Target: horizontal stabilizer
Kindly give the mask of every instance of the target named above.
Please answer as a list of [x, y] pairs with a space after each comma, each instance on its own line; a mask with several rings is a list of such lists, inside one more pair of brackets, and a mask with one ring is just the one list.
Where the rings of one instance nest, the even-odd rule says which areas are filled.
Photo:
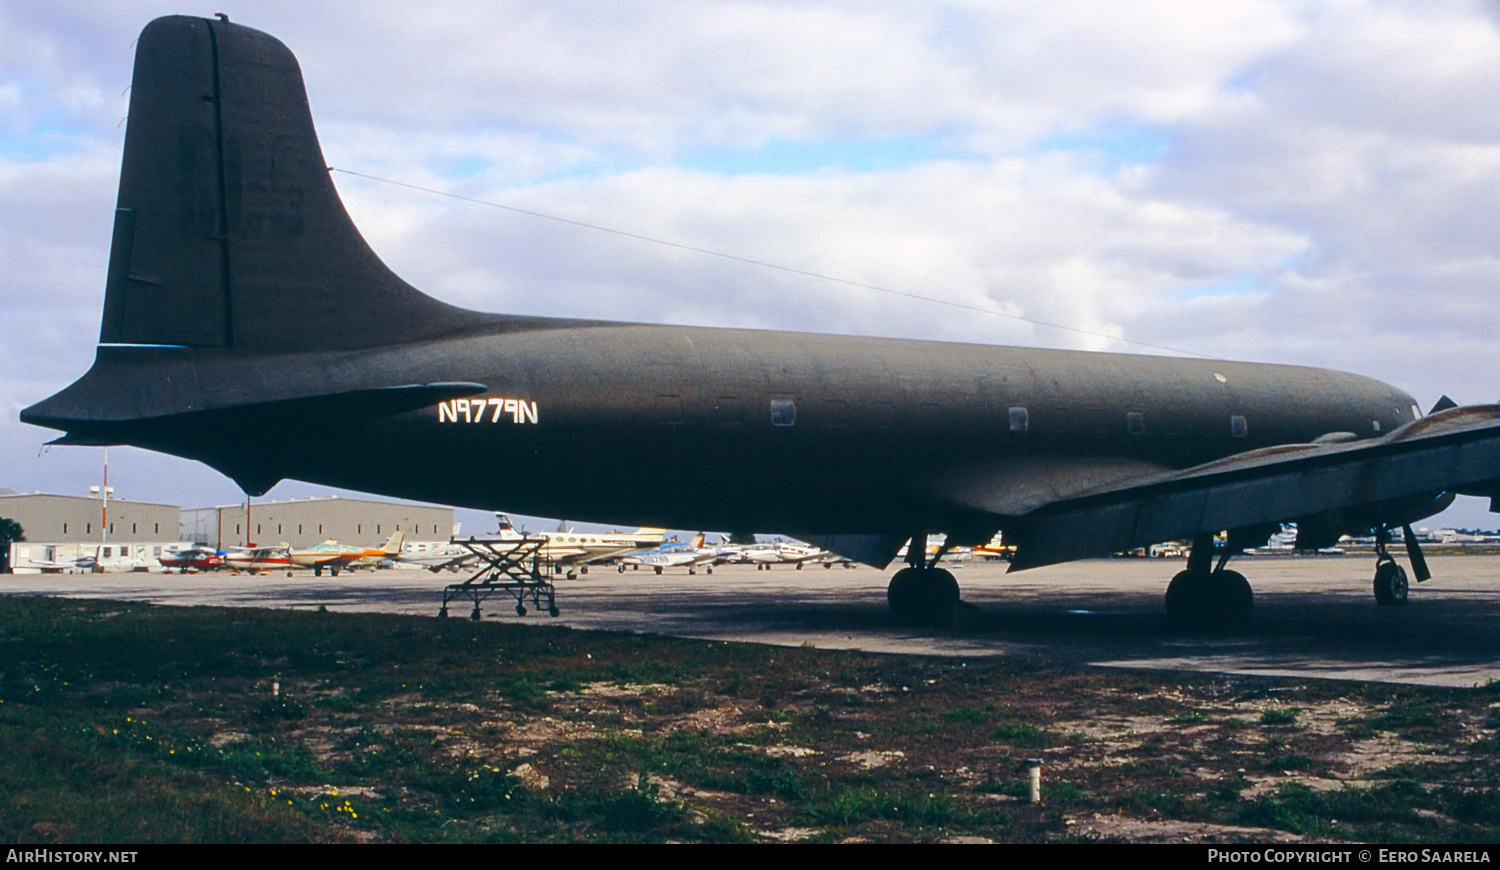
[[235, 480], [248, 495], [260, 496], [282, 479], [283, 471], [276, 462], [267, 459], [268, 448], [274, 448], [275, 437], [269, 433], [284, 420], [296, 420], [306, 427], [337, 427], [351, 419], [368, 421], [415, 411], [454, 398], [460, 398], [486, 392], [486, 385], [470, 382], [444, 382], [366, 389], [267, 401], [147, 418], [80, 426], [52, 443], [97, 446], [128, 444], [196, 459], [213, 467]]

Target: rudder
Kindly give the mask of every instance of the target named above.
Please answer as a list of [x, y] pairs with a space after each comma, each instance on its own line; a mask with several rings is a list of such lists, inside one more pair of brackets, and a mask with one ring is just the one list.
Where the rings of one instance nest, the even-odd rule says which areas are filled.
[[392, 273], [371, 250], [347, 214], [326, 170], [296, 58], [281, 42], [263, 32], [222, 21], [177, 16], [156, 19], [143, 30], [138, 44], [100, 340], [101, 344], [181, 345], [257, 353], [353, 349], [457, 334], [474, 325], [476, 315], [425, 296]]

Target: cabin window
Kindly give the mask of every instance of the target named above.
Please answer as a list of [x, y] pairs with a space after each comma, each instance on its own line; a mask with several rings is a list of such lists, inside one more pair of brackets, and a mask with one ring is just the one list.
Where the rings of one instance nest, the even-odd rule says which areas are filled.
[[1243, 415], [1231, 415], [1231, 433], [1234, 438], [1244, 438], [1248, 436], [1248, 425], [1247, 418]]
[[1009, 431], [1016, 433], [1023, 433], [1028, 431], [1029, 427], [1029, 413], [1027, 408], [1023, 407], [1011, 407], [1008, 412], [1009, 424]]
[[682, 424], [685, 416], [683, 399], [678, 395], [660, 395], [655, 398], [654, 403], [655, 416], [658, 424], [667, 425], [673, 425]]
[[1131, 411], [1126, 413], [1126, 422], [1127, 432], [1131, 435], [1141, 435], [1145, 434], [1145, 424], [1143, 412], [1137, 411]]
[[742, 402], [738, 397], [728, 396], [720, 396], [715, 399], [712, 411], [712, 417], [716, 426], [723, 427], [737, 427], [743, 424]]
[[773, 426], [782, 427], [790, 427], [796, 424], [796, 406], [794, 401], [790, 399], [771, 399], [770, 404], [770, 421]]

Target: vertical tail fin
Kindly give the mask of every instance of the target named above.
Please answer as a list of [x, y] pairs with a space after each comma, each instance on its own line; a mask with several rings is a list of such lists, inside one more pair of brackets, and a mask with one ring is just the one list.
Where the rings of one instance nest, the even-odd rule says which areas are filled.
[[232, 348], [236, 353], [350, 349], [451, 335], [475, 324], [476, 315], [425, 296], [392, 273], [373, 253], [348, 216], [329, 177], [315, 133], [299, 66], [288, 48], [268, 34], [227, 22], [177, 16], [157, 19], [144, 28], [138, 44], [100, 343]]

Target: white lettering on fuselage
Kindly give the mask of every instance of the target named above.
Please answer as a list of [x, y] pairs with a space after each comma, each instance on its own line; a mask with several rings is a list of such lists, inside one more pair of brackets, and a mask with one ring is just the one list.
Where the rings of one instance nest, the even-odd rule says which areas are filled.
[[531, 423], [535, 425], [538, 421], [537, 403], [520, 399], [500, 398], [454, 399], [437, 405], [439, 422], [498, 423], [504, 418], [506, 422], [517, 424]]

